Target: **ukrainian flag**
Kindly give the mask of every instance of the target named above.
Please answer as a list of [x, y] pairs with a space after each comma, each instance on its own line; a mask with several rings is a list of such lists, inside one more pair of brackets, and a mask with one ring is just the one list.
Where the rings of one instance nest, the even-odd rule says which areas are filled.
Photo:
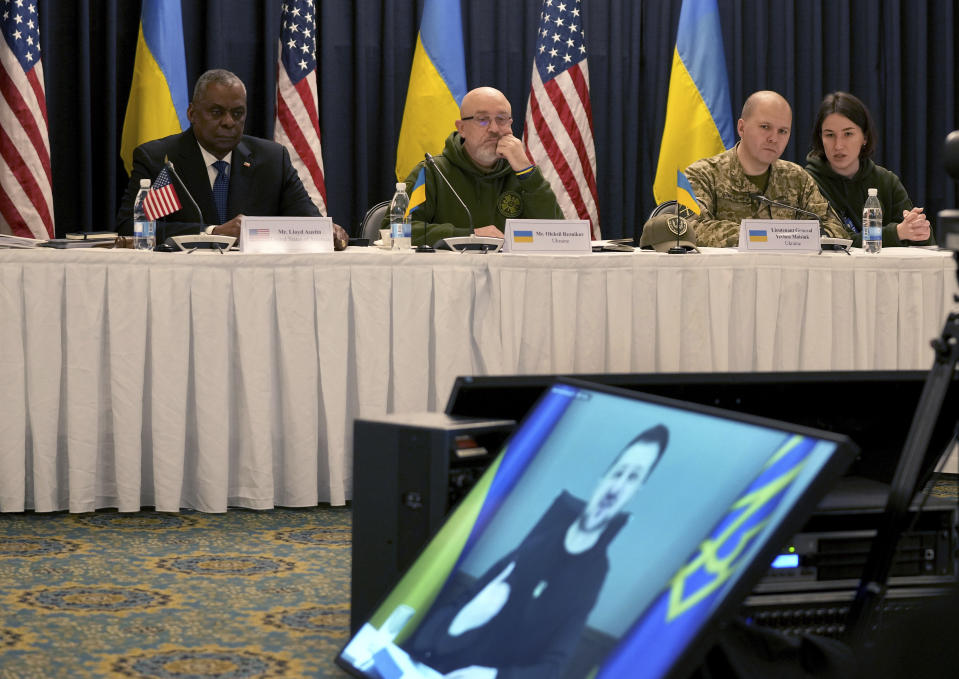
[[435, 154], [442, 151], [446, 138], [454, 128], [454, 123], [459, 117], [459, 105], [466, 92], [466, 78], [460, 2], [445, 0], [426, 0], [416, 44], [397, 150], [396, 175], [401, 181], [428, 151]]
[[425, 167], [421, 167], [415, 183], [410, 194], [410, 201], [405, 216], [409, 217], [410, 213], [425, 202], [426, 195], [425, 178]]
[[750, 242], [768, 242], [767, 234], [767, 230], [758, 230], [750, 229], [748, 232], [748, 238]]
[[653, 190], [656, 202], [661, 203], [671, 199], [675, 192], [674, 173], [699, 159], [717, 154], [734, 145], [735, 141], [722, 37], [716, 0], [683, 0], [680, 15], [669, 86], [665, 124]]
[[700, 214], [700, 208], [694, 191], [683, 171], [679, 170], [677, 174], [676, 200], [679, 205], [684, 206], [697, 215]]
[[182, 131], [188, 127], [187, 108], [189, 102], [180, 0], [143, 0], [132, 84], [122, 131], [121, 155], [128, 174], [132, 173], [133, 150], [139, 144]]

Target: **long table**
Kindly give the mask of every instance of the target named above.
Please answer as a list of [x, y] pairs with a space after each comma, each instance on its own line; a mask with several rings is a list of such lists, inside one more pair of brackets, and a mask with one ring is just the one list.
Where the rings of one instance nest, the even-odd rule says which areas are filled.
[[374, 248], [350, 248], [346, 252], [314, 255], [163, 254], [101, 249], [0, 251], [0, 511], [90, 511], [96, 508], [223, 511], [229, 506], [256, 508], [342, 504], [352, 496], [352, 425], [355, 417], [442, 409], [455, 377], [463, 374], [924, 369], [932, 364], [929, 340], [939, 334], [957, 287], [952, 254], [918, 249], [886, 249], [879, 255], [750, 254], [704, 248], [702, 254], [677, 256], [643, 252], [575, 255], [396, 254]]

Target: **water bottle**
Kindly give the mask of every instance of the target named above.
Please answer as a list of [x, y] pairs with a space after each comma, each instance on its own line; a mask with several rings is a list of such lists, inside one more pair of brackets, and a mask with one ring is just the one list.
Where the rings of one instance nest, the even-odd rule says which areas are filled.
[[389, 209], [389, 218], [393, 250], [409, 251], [411, 245], [411, 224], [407, 213], [409, 198], [406, 192], [406, 184], [402, 182], [396, 182], [396, 191], [391, 201]]
[[883, 213], [878, 197], [878, 192], [876, 188], [868, 188], [868, 197], [863, 207], [862, 224], [862, 248], [865, 253], [877, 254], [881, 251], [882, 243]]
[[155, 246], [155, 220], [150, 220], [146, 215], [143, 206], [143, 202], [149, 191], [151, 183], [147, 177], [140, 180], [140, 188], [135, 199], [133, 211], [134, 218], [133, 237], [134, 248], [137, 250], [153, 250]]

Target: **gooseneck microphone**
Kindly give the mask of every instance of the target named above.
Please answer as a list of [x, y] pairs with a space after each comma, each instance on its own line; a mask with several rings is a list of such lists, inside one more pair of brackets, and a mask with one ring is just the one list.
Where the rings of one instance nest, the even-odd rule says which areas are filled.
[[197, 203], [183, 181], [178, 175], [172, 162], [173, 161], [165, 160], [164, 165], [170, 174], [177, 182], [183, 190], [195, 210], [198, 217], [198, 222], [202, 224], [204, 223], [203, 215]]
[[469, 220], [470, 231], [473, 232], [474, 228], [473, 220], [471, 212], [462, 199], [439, 168], [432, 155], [427, 152], [425, 154], [425, 158], [427, 162], [439, 175], [457, 200], [460, 203], [467, 215]]
[[819, 222], [821, 227], [822, 218], [819, 215], [811, 211], [792, 205], [787, 204], [777, 201], [771, 199], [762, 194], [756, 193], [750, 194], [750, 198], [759, 202], [764, 203], [770, 206], [792, 210], [797, 214], [803, 214]]

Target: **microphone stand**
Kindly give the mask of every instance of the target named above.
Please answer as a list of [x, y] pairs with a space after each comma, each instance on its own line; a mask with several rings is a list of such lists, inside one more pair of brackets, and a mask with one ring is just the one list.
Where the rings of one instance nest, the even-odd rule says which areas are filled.
[[795, 206], [783, 203], [770, 199], [764, 195], [756, 193], [757, 194], [751, 194], [751, 198], [767, 205], [786, 209], [793, 210], [795, 216], [802, 214], [816, 220], [819, 225], [821, 242], [820, 254], [825, 250], [840, 250], [849, 255], [851, 254], [847, 248], [848, 241], [842, 246], [837, 239], [828, 236], [823, 226], [822, 220], [819, 215], [811, 211]]
[[204, 222], [202, 213], [198, 205], [187, 187], [177, 173], [172, 162], [167, 159], [164, 163], [164, 165], [171, 175], [178, 183], [191, 203], [196, 212], [199, 223], [203, 224]]
[[[676, 232], [676, 244], [668, 249], [667, 254], [686, 254], [686, 249], [680, 245], [681, 238], [681, 234]], [[685, 219], [677, 214], [677, 219]]]
[[452, 186], [443, 173], [438, 167], [432, 155], [428, 152], [424, 154], [426, 160], [442, 179], [457, 200], [462, 206], [468, 217], [471, 234], [474, 230], [473, 218], [470, 211], [463, 200]]
[[795, 215], [802, 214], [808, 216], [820, 223], [820, 229], [822, 229], [821, 219], [819, 215], [811, 211], [795, 206], [783, 203], [770, 199], [764, 195], [756, 193], [758, 194], [751, 194], [751, 198], [770, 206], [793, 210]]

